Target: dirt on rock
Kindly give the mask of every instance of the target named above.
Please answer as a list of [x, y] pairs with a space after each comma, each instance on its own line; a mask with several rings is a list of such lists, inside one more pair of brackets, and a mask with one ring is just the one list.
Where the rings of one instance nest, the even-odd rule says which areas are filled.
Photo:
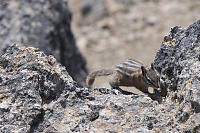
[[[69, 6], [73, 13], [73, 18], [72, 29], [76, 37], [78, 47], [79, 47], [82, 53], [87, 59], [87, 65], [90, 72], [96, 70], [104, 68], [108, 68], [112, 67], [128, 58], [132, 58], [141, 61], [146, 65], [149, 65], [153, 60], [157, 51], [158, 51], [165, 35], [167, 35], [171, 28], [177, 26], [186, 27], [193, 22], [199, 19], [200, 4], [199, 0], [152, 0], [81, 0], [69, 0]], [[108, 86], [105, 78], [100, 78], [95, 82], [95, 86], [99, 87]]]

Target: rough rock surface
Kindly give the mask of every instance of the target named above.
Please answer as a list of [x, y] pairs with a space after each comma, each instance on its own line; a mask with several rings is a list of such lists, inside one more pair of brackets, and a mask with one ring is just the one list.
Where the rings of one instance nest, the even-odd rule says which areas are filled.
[[66, 67], [69, 73], [78, 83], [82, 84], [86, 76], [87, 72], [85, 65], [85, 59], [81, 55], [78, 49], [77, 49], [75, 40], [70, 28], [71, 20], [72, 15], [69, 9], [67, 4], [67, 0], [36, 0], [32, 1], [22, 0], [18, 0], [14, 1], [1, 1], [0, 6], [0, 45], [1, 43], [0, 51], [1, 53], [9, 46], [14, 43], [18, 43], [19, 45], [28, 46], [32, 46], [36, 48], [40, 48], [43, 51], [48, 55], [53, 55], [60, 63]]
[[199, 75], [200, 63], [199, 59], [200, 47], [199, 37], [200, 25], [200, 20], [183, 30], [181, 27], [173, 27], [169, 35], [170, 41], [164, 42], [159, 50], [155, 59], [154, 64], [161, 73], [162, 86], [162, 90], [167, 89], [166, 95], [162, 100], [162, 104], [144, 95], [125, 95], [117, 90], [112, 90], [105, 88], [98, 88], [91, 90], [84, 88], [78, 88], [65, 69], [59, 64], [55, 60], [52, 56], [47, 56], [41, 52], [34, 48], [19, 48], [15, 45], [6, 50], [8, 51], [0, 57], [0, 75], [1, 79], [0, 88], [1, 95], [0, 96], [0, 131], [3, 132], [83, 132], [95, 132], [99, 133], [104, 132], [161, 132], [166, 133], [173, 132], [200, 132], [199, 82]]
[[14, 45], [7, 49], [6, 53], [0, 57], [0, 121], [0, 132], [20, 132], [18, 133], [32, 132], [45, 131], [43, 132], [58, 131], [62, 131], [62, 123], [64, 122], [72, 124], [73, 119], [69, 119], [69, 115], [66, 114], [68, 109], [68, 113], [74, 113], [70, 109], [71, 106], [75, 105], [79, 106], [75, 102], [80, 101], [84, 94], [84, 93], [79, 94], [81, 90], [76, 87], [75, 83], [69, 75], [65, 68], [60, 65], [53, 56], [47, 56], [42, 52], [35, 48], [20, 48]]
[[200, 132], [200, 74], [200, 54], [199, 56], [200, 50], [200, 19], [198, 21], [188, 27], [189, 28], [184, 29], [178, 26], [171, 29], [171, 31], [169, 35], [170, 41], [164, 42], [156, 56], [154, 63], [157, 68], [161, 73], [161, 78], [163, 83], [163, 87], [167, 89], [168, 95], [167, 93], [167, 98], [168, 102], [172, 102], [173, 104], [177, 104], [173, 114], [174, 115], [174, 119], [184, 132]]

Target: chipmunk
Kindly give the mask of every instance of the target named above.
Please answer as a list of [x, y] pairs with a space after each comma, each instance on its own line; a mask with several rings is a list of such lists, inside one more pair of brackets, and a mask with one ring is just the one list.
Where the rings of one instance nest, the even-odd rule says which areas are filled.
[[141, 63], [135, 60], [129, 59], [124, 62], [123, 62], [118, 65], [113, 69], [104, 69], [93, 72], [87, 76], [86, 82], [86, 86], [91, 87], [96, 77], [101, 76], [108, 76], [109, 74], [109, 83], [112, 88], [117, 88], [120, 86], [133, 86], [144, 93], [150, 94], [149, 93], [148, 88], [151, 87], [155, 89], [155, 88], [159, 88], [159, 83], [160, 85], [159, 78], [160, 76], [158, 72], [154, 68], [153, 64], [152, 63], [150, 67], [146, 67]]

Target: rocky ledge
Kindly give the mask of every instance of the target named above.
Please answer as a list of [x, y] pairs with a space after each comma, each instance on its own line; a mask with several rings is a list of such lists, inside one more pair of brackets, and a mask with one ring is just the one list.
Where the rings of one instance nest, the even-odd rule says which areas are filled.
[[159, 102], [144, 95], [125, 95], [116, 90], [112, 90], [105, 88], [98, 88], [91, 90], [87, 88], [81, 88], [77, 86], [68, 73], [52, 56], [47, 56], [42, 52], [35, 48], [26, 48], [13, 45], [7, 49], [5, 53], [0, 56], [0, 124], [0, 132], [16, 132], [20, 133], [29, 132], [64, 132], [125, 132], [183, 132], [187, 133], [200, 132], [200, 81], [200, 66], [200, 20], [185, 29], [178, 27], [172, 28], [167, 38], [165, 38], [155, 58], [154, 63], [157, 69], [161, 74], [161, 90], [162, 98]]

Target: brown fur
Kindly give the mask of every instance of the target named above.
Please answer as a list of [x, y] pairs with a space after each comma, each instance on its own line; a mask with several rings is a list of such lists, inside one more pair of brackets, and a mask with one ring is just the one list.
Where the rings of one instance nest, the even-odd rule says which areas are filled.
[[96, 77], [101, 76], [108, 76], [109, 74], [109, 83], [112, 88], [118, 87], [121, 86], [133, 86], [137, 88], [139, 90], [145, 93], [148, 93], [148, 87], [152, 87], [155, 88], [159, 86], [158, 79], [159, 76], [157, 72], [153, 67], [153, 65], [150, 66], [152, 67], [144, 67], [140, 62], [132, 60], [128, 60], [124, 62], [118, 65], [117, 65], [115, 69], [104, 69], [93, 72], [87, 76], [86, 83], [88, 87], [91, 87]]

